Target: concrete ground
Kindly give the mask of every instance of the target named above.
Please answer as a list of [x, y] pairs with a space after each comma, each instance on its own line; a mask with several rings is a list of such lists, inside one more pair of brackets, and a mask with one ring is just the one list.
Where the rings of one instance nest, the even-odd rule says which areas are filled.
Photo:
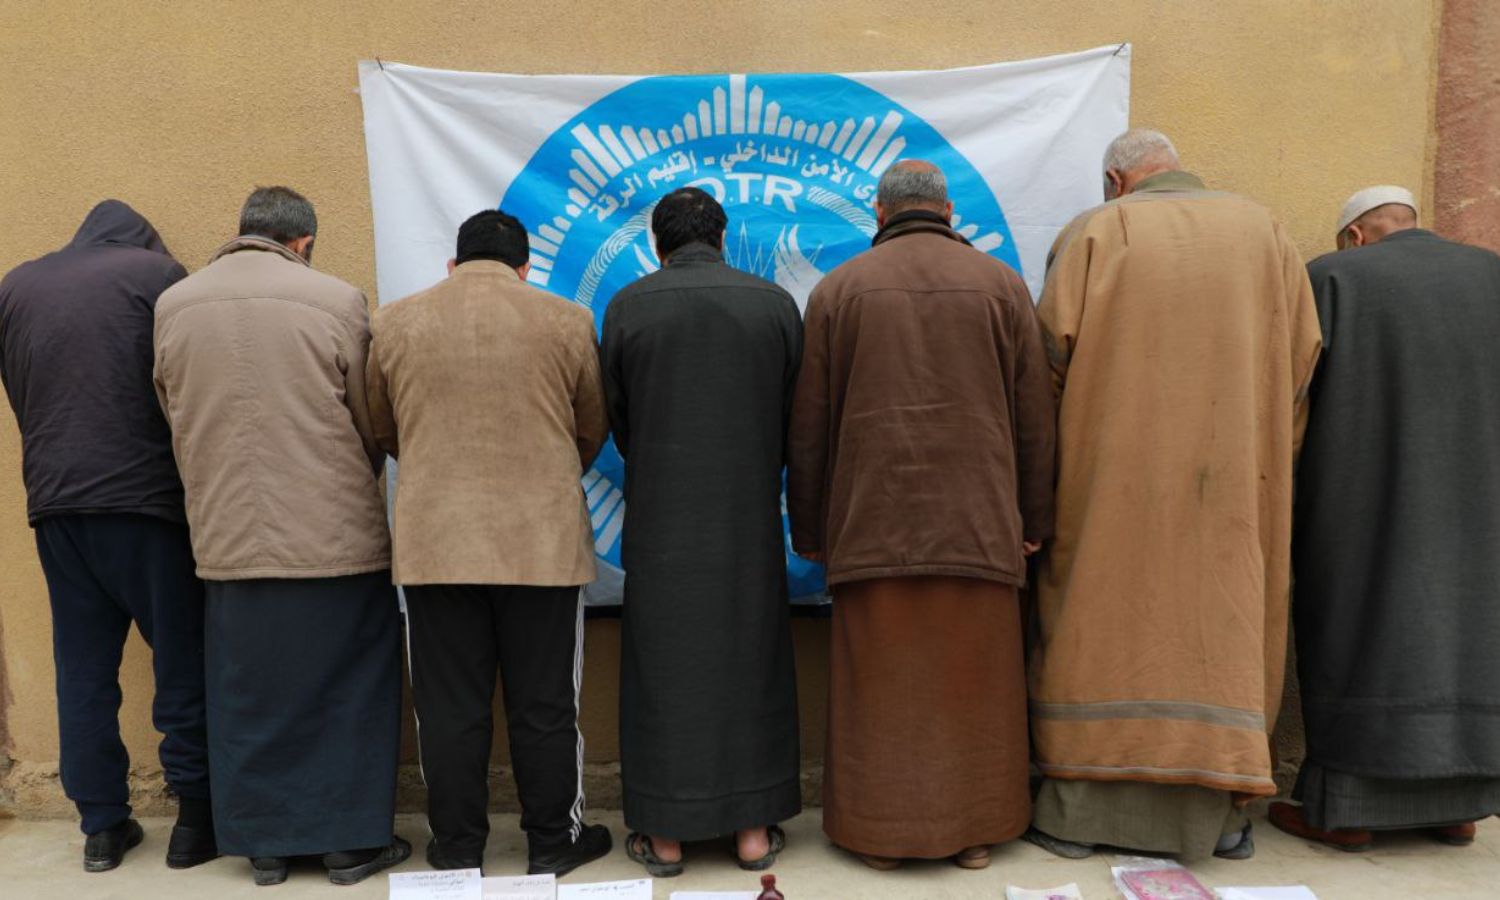
[[[82, 837], [70, 821], [0, 820], [0, 898], [7, 900], [142, 900], [202, 900], [328, 898], [386, 898], [388, 891], [384, 873], [352, 888], [331, 887], [318, 866], [295, 867], [288, 882], [276, 888], [256, 888], [244, 859], [222, 859], [189, 871], [171, 871], [162, 862], [171, 821], [148, 818], [146, 839], [113, 873], [85, 874], [81, 867]], [[1385, 898], [1491, 898], [1500, 896], [1500, 823], [1482, 823], [1477, 844], [1465, 849], [1448, 848], [1419, 835], [1386, 836], [1371, 853], [1352, 855], [1285, 836], [1260, 818], [1256, 822], [1257, 856], [1246, 862], [1210, 861], [1192, 868], [1208, 886], [1307, 884], [1321, 900], [1381, 900]], [[787, 823], [788, 846], [774, 872], [788, 900], [830, 900], [834, 898], [979, 898], [1003, 900], [1007, 884], [1040, 889], [1076, 881], [1086, 898], [1117, 899], [1108, 868], [1115, 856], [1066, 862], [1020, 841], [998, 848], [988, 871], [964, 871], [947, 862], [910, 863], [896, 872], [876, 872], [831, 846], [822, 833], [817, 809]], [[758, 890], [758, 878], [733, 866], [727, 843], [688, 846], [687, 873], [655, 884], [656, 900], [668, 900], [672, 891]], [[485, 865], [487, 875], [524, 872], [524, 843], [514, 815], [496, 815]], [[617, 847], [610, 856], [567, 877], [570, 883], [643, 878], [619, 846], [625, 834], [619, 813], [599, 813], [591, 817], [612, 827]], [[421, 816], [402, 816], [397, 831], [414, 843], [414, 858], [396, 871], [419, 871], [427, 832]]]

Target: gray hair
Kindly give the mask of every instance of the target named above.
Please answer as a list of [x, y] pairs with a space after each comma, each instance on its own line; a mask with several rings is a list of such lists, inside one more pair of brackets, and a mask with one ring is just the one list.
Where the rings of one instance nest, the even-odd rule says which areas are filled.
[[1131, 129], [1118, 136], [1109, 144], [1104, 157], [1103, 171], [1117, 170], [1124, 173], [1144, 166], [1164, 166], [1175, 168], [1180, 165], [1178, 154], [1170, 140], [1162, 132], [1146, 129]]
[[317, 221], [313, 205], [301, 194], [285, 186], [256, 187], [245, 202], [240, 213], [239, 234], [264, 237], [285, 244], [303, 237], [316, 235]]
[[943, 206], [948, 200], [945, 175], [936, 166], [921, 160], [903, 159], [890, 166], [881, 177], [878, 185], [877, 200], [888, 212], [896, 212], [915, 206]]

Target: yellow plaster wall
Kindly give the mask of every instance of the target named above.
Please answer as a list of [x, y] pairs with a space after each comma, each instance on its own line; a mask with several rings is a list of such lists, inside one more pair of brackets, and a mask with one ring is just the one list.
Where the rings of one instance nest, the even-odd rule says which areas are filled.
[[[66, 242], [90, 205], [109, 195], [127, 200], [154, 221], [177, 256], [192, 270], [234, 229], [239, 203], [253, 184], [290, 183], [315, 201], [320, 219], [317, 265], [373, 293], [374, 271], [368, 190], [355, 62], [373, 56], [434, 67], [522, 72], [839, 71], [960, 66], [1077, 50], [1119, 41], [1134, 43], [1132, 121], [1171, 133], [1188, 164], [1215, 185], [1254, 196], [1283, 215], [1305, 254], [1331, 250], [1331, 219], [1348, 192], [1371, 183], [1397, 181], [1431, 198], [1433, 85], [1440, 0], [1072, 0], [872, 0], [809, 2], [786, 0], [615, 0], [591, 2], [296, 2], [0, 0], [0, 271]], [[17, 435], [8, 410], [0, 414], [0, 629], [10, 755], [24, 765], [57, 760], [47, 599], [24, 514]], [[156, 739], [149, 726], [150, 665], [134, 638], [125, 672], [124, 730], [136, 762], [151, 765]], [[585, 708], [597, 760], [614, 749], [612, 672], [593, 664]], [[820, 678], [816, 624], [799, 630], [805, 675]], [[596, 645], [613, 640], [612, 627], [590, 628]], [[816, 704], [820, 691], [810, 682], [803, 699]]]

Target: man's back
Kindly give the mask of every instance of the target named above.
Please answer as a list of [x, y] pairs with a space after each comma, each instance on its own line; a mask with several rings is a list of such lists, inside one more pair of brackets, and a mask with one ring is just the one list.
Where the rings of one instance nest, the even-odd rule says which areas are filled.
[[148, 222], [122, 202], [107, 201], [94, 208], [69, 246], [15, 268], [0, 284], [0, 370], [22, 434], [29, 517], [33, 522], [46, 515], [88, 512], [137, 512], [182, 522], [182, 487], [171, 454], [170, 434], [151, 386], [153, 309], [161, 292], [187, 274], [172, 258]]
[[[699, 244], [679, 250], [667, 267], [625, 288], [612, 300], [605, 322], [605, 378], [618, 388], [627, 405], [615, 415], [615, 442], [629, 462], [627, 496], [631, 509], [646, 512], [654, 500], [643, 492], [659, 497], [674, 478], [694, 482], [698, 491], [734, 493], [735, 482], [749, 479], [757, 490], [779, 497], [790, 389], [800, 363], [802, 335], [800, 315], [792, 298], [778, 286], [723, 264], [718, 254]], [[691, 519], [722, 515], [719, 498], [709, 493], [681, 512]]]
[[[1143, 181], [1135, 193], [1079, 216], [1058, 240], [1039, 309], [1061, 394], [1058, 431], [1057, 536], [1039, 575], [1040, 640], [1032, 664], [1034, 732], [1039, 763], [1049, 775], [1074, 778], [1124, 777], [1144, 781], [1187, 781], [1212, 789], [1273, 793], [1266, 731], [1280, 705], [1286, 634], [1293, 463], [1298, 414], [1320, 345], [1312, 293], [1296, 250], [1266, 210], [1238, 196], [1206, 190], [1196, 176], [1173, 171]], [[1107, 726], [1114, 739], [1101, 745], [1087, 736]]]
[[310, 268], [284, 247], [266, 239], [243, 236], [222, 248], [210, 264], [163, 295], [156, 314], [157, 386], [172, 426], [174, 444], [187, 491], [188, 514], [201, 576], [209, 579], [327, 577], [374, 571], [388, 566], [388, 539], [376, 477], [380, 454], [364, 431], [362, 375], [369, 336], [363, 297], [354, 287]]
[[1500, 717], [1495, 716], [1495, 636], [1500, 634], [1500, 612], [1495, 585], [1500, 582], [1500, 359], [1493, 351], [1500, 334], [1500, 258], [1488, 251], [1444, 240], [1423, 229], [1397, 231], [1374, 244], [1321, 257], [1309, 265], [1325, 337], [1325, 354], [1312, 390], [1312, 407], [1298, 479], [1294, 556], [1299, 663], [1309, 724], [1310, 759], [1373, 776], [1370, 746], [1379, 746], [1379, 765], [1407, 777], [1463, 771], [1492, 773], [1500, 763]]
[[431, 289], [378, 310], [371, 376], [372, 407], [381, 441], [399, 454], [400, 468], [394, 518], [397, 546], [395, 574], [398, 584], [447, 583], [577, 585], [593, 578], [592, 538], [579, 480], [605, 438], [591, 315], [584, 308], [525, 284], [502, 262], [480, 259], [461, 264], [450, 277]]
[[[930, 231], [895, 235], [835, 270], [817, 287], [809, 303], [804, 378], [827, 380], [828, 409], [807, 409], [809, 428], [798, 433], [813, 437], [812, 419], [824, 420], [832, 458], [794, 449], [794, 526], [826, 521], [821, 539], [807, 538], [827, 551], [830, 582], [898, 574], [949, 574], [1023, 584], [1022, 541], [1044, 539], [1051, 528], [1052, 402], [1037, 325], [1028, 293], [1018, 274], [997, 260], [966, 246], [942, 225]], [[826, 474], [825, 516], [804, 499], [817, 497]]]

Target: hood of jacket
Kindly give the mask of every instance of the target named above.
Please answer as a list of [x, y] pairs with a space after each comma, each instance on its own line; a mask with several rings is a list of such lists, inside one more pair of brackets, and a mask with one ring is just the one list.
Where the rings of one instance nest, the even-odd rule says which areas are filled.
[[122, 201], [110, 199], [99, 203], [90, 211], [70, 243], [70, 247], [79, 247], [112, 244], [136, 247], [170, 256], [169, 251], [157, 231], [146, 218]]

